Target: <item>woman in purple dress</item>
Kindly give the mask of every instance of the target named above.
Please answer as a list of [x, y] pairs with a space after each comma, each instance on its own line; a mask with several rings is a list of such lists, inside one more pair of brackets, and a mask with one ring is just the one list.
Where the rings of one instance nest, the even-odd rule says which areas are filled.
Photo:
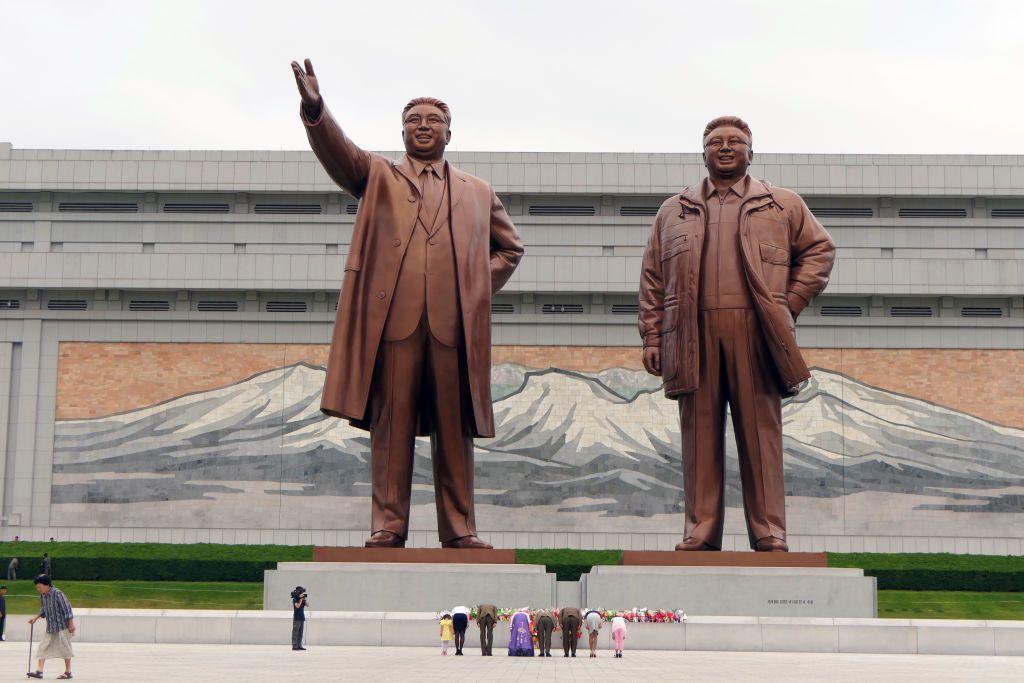
[[534, 650], [529, 616], [526, 612], [519, 611], [514, 614], [511, 620], [511, 629], [508, 650], [508, 656], [523, 656], [534, 657]]

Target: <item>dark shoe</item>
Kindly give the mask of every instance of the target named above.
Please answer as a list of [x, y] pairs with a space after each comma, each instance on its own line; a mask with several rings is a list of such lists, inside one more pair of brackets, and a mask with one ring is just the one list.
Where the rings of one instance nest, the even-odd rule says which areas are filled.
[[563, 656], [564, 658], [568, 658], [569, 656], [568, 652], [567, 654], [566, 652]]
[[43, 672], [41, 671], [36, 671], [34, 672], [28, 672], [27, 675], [30, 678], [38, 679], [42, 679], [43, 677]]
[[450, 540], [442, 543], [443, 548], [478, 549], [493, 549], [493, 546], [474, 535], [470, 535]]
[[394, 533], [386, 530], [382, 530], [376, 532], [369, 537], [363, 547], [372, 548], [403, 548], [405, 545], [405, 540]]
[[712, 546], [703, 540], [692, 537], [688, 537], [674, 547], [676, 551], [718, 551], [718, 548]]
[[57, 677], [58, 680], [66, 680], [71, 679], [73, 678], [72, 673], [73, 672], [67, 671]]
[[780, 539], [773, 537], [767, 537], [757, 540], [755, 550], [759, 552], [788, 552], [788, 546], [786, 542]]
[[292, 647], [293, 651], [304, 651], [307, 649], [305, 648], [300, 646], [298, 647]]

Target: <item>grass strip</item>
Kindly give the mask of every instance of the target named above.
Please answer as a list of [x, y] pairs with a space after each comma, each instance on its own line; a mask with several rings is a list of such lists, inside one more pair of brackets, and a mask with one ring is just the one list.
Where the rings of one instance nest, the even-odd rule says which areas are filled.
[[928, 591], [891, 590], [879, 590], [878, 595], [878, 610], [880, 618], [944, 619], [1020, 620], [1024, 620], [1024, 592]]
[[[176, 609], [243, 610], [262, 610], [263, 583], [219, 582], [75, 581], [55, 580], [54, 584], [67, 595], [74, 608]], [[30, 580], [8, 581], [7, 607], [10, 614], [37, 614], [40, 605], [39, 596]]]

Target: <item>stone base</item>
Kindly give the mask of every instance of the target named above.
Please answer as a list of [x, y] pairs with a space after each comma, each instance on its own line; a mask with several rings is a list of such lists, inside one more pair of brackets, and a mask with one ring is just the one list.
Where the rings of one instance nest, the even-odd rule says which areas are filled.
[[643, 607], [654, 609], [683, 609], [689, 615], [773, 617], [828, 617], [871, 618], [877, 616], [876, 578], [864, 576], [862, 569], [779, 567], [742, 567], [594, 566], [590, 573], [583, 575], [583, 599], [587, 606], [620, 609]]
[[312, 609], [335, 611], [414, 612], [435, 612], [461, 604], [469, 606], [488, 602], [503, 607], [531, 605], [554, 605], [556, 598], [556, 575], [547, 573], [543, 565], [489, 564], [452, 564], [328, 562], [283, 562], [274, 570], [264, 571], [264, 609], [291, 609], [290, 593], [299, 584], [307, 589]]
[[318, 547], [313, 548], [313, 562], [413, 563], [460, 564], [515, 564], [515, 549], [491, 549], [421, 548], [376, 548], [354, 547]]
[[623, 551], [622, 556], [622, 566], [688, 566], [711, 567], [811, 567], [825, 568], [827, 565], [827, 553], [777, 552], [700, 551], [696, 552], [672, 551]]

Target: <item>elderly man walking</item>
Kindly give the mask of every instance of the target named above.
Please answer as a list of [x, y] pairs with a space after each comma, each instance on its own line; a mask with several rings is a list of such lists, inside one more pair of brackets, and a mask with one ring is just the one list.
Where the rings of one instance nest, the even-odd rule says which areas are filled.
[[41, 642], [38, 653], [38, 669], [27, 674], [30, 678], [42, 679], [44, 664], [46, 659], [63, 659], [65, 664], [65, 672], [57, 678], [63, 680], [72, 679], [71, 662], [73, 655], [71, 636], [77, 631], [71, 606], [63, 592], [53, 586], [49, 576], [41, 574], [35, 578], [35, 587], [40, 594], [41, 602], [41, 612], [28, 621], [33, 625], [39, 618], [46, 619], [46, 632]]

